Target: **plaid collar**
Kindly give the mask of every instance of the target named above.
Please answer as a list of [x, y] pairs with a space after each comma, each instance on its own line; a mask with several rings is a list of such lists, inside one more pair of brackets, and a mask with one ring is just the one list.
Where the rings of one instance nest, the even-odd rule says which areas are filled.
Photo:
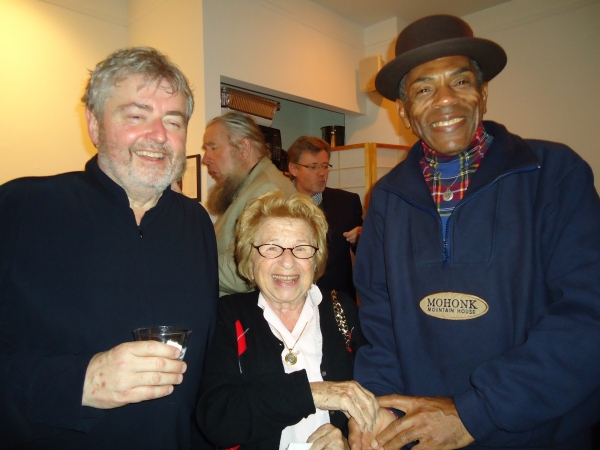
[[[489, 139], [491, 144], [491, 137], [485, 131], [482, 124], [479, 124], [476, 132], [468, 148], [460, 154], [462, 156], [468, 158], [472, 157], [476, 152], [482, 152], [482, 158], [489, 146], [487, 140]], [[439, 162], [448, 162], [459, 155], [451, 156], [447, 156], [439, 153], [432, 149], [422, 140], [421, 141], [424, 153], [423, 157], [424, 161], [430, 168], [435, 169]]]
[[441, 216], [448, 216], [464, 196], [474, 174], [479, 166], [493, 139], [480, 124], [470, 145], [467, 149], [458, 155], [450, 156], [443, 155], [428, 147], [426, 143], [421, 141], [424, 153], [420, 163], [424, 178], [429, 187], [438, 210]]

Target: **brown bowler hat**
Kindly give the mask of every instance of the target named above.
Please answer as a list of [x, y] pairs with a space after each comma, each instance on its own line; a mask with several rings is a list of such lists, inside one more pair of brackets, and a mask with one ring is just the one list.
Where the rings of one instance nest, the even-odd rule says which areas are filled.
[[472, 30], [468, 24], [460, 18], [449, 15], [433, 15], [419, 19], [405, 27], [399, 35], [396, 44], [395, 51], [396, 57], [382, 68], [376, 76], [375, 85], [378, 92], [386, 98], [395, 101], [399, 96], [399, 83], [404, 75], [417, 66], [436, 59], [448, 56], [466, 56], [476, 61], [482, 70], [484, 81], [488, 81], [500, 73], [505, 66], [507, 61], [506, 53], [499, 45], [487, 39], [475, 38]]

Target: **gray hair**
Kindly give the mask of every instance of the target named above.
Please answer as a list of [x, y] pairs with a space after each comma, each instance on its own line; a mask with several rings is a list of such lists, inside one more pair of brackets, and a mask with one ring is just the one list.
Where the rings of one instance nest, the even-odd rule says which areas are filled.
[[[483, 82], [483, 73], [479, 64], [474, 60], [470, 58], [470, 61], [475, 73], [478, 86], [480, 86]], [[399, 83], [399, 91], [398, 96], [402, 102], [407, 102], [408, 98], [404, 86], [407, 76], [409, 72], [407, 72], [401, 79]]]
[[165, 80], [170, 84], [173, 96], [180, 92], [186, 99], [186, 124], [192, 115], [194, 104], [193, 95], [187, 78], [175, 64], [165, 55], [153, 48], [147, 47], [134, 47], [115, 51], [104, 60], [97, 64], [96, 68], [92, 71], [83, 96], [81, 100], [100, 122], [102, 121], [105, 103], [115, 85], [130, 76], [140, 74], [145, 75], [147, 84]]
[[265, 138], [263, 133], [256, 123], [253, 118], [246, 114], [235, 111], [230, 111], [222, 115], [214, 118], [206, 125], [206, 128], [218, 123], [223, 125], [227, 132], [227, 139], [229, 144], [237, 149], [242, 139], [248, 139], [261, 156], [271, 157], [270, 152], [266, 147]]

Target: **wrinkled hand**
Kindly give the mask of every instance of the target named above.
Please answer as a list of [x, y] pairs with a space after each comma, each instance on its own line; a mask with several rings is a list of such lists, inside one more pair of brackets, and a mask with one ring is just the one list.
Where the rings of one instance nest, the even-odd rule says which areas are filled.
[[458, 414], [452, 399], [444, 397], [410, 397], [398, 395], [390, 395], [377, 398], [382, 407], [394, 408], [405, 412], [405, 416], [394, 421], [377, 435], [370, 447], [375, 448], [383, 447], [385, 450], [398, 449], [412, 442], [419, 441], [419, 445], [414, 445], [413, 450], [425, 449], [430, 450], [451, 450], [463, 448], [473, 442], [473, 438], [464, 426]]
[[356, 246], [362, 230], [362, 226], [358, 226], [353, 229], [349, 231], [343, 233], [343, 235], [346, 239], [351, 245]]
[[139, 341], [121, 344], [108, 351], [99, 353], [93, 356], [87, 368], [83, 390], [82, 405], [103, 409], [108, 409], [166, 396], [173, 392], [174, 386], [181, 383], [187, 367], [185, 363], [176, 359], [180, 354], [179, 349], [156, 341]]
[[311, 450], [350, 450], [348, 443], [339, 429], [330, 424], [324, 424], [317, 429], [314, 433], [309, 436], [306, 443], [312, 443]]
[[387, 427], [391, 423], [397, 419], [395, 415], [385, 408], [380, 408], [380, 409], [376, 423], [372, 431], [368, 431], [362, 432], [352, 417], [348, 422], [349, 432], [348, 442], [352, 450], [371, 450], [371, 444], [376, 435]]
[[365, 389], [358, 383], [354, 381], [338, 382], [311, 382], [310, 386], [314, 402], [316, 407], [323, 410], [337, 410], [342, 411], [349, 417], [353, 417], [362, 431], [372, 430], [377, 419], [378, 413], [380, 408], [374, 395], [369, 391]]

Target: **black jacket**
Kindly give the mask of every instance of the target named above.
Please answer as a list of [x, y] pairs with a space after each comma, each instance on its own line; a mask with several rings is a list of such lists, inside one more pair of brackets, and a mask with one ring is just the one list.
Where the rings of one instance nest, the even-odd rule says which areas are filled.
[[[217, 252], [214, 231], [207, 213], [198, 203], [167, 189], [153, 208], [147, 211], [138, 228], [125, 191], [100, 170], [95, 156], [86, 166], [85, 172], [76, 172], [49, 177], [19, 179], [0, 186], [0, 449], [113, 449], [197, 449], [200, 436], [193, 419], [207, 342], [214, 328], [218, 298]], [[185, 359], [188, 366], [183, 381], [170, 396], [111, 409], [96, 409], [80, 405], [86, 369], [93, 355], [133, 339], [132, 330], [144, 325], [181, 325], [193, 331]]]
[[[214, 337], [205, 362], [201, 399], [197, 411], [198, 424], [209, 440], [224, 448], [240, 445], [244, 449], [278, 450], [282, 430], [316, 411], [305, 369], [286, 375], [281, 360], [282, 343], [271, 331], [261, 308], [257, 305], [258, 291], [222, 297], [219, 302], [219, 315]], [[319, 307], [320, 323], [323, 339], [322, 376], [325, 381], [344, 381], [353, 379], [354, 356], [358, 348], [365, 343], [358, 321], [357, 308], [354, 300], [339, 292], [338, 296], [352, 334], [351, 344], [352, 352], [346, 350], [343, 336], [339, 330], [334, 315], [330, 292], [324, 292], [324, 297]], [[238, 359], [238, 343], [235, 323], [239, 320], [243, 330], [248, 330], [245, 335], [246, 349]], [[331, 412], [331, 423], [347, 434], [347, 420], [343, 412]]]
[[357, 250], [344, 238], [343, 233], [363, 224], [361, 198], [356, 194], [339, 189], [325, 188], [323, 195], [323, 200], [320, 206], [324, 213], [329, 227], [327, 235], [328, 251], [329, 253], [325, 273], [315, 284], [323, 291], [334, 289], [345, 292], [355, 299], [356, 293], [352, 278], [352, 260], [350, 251]]

